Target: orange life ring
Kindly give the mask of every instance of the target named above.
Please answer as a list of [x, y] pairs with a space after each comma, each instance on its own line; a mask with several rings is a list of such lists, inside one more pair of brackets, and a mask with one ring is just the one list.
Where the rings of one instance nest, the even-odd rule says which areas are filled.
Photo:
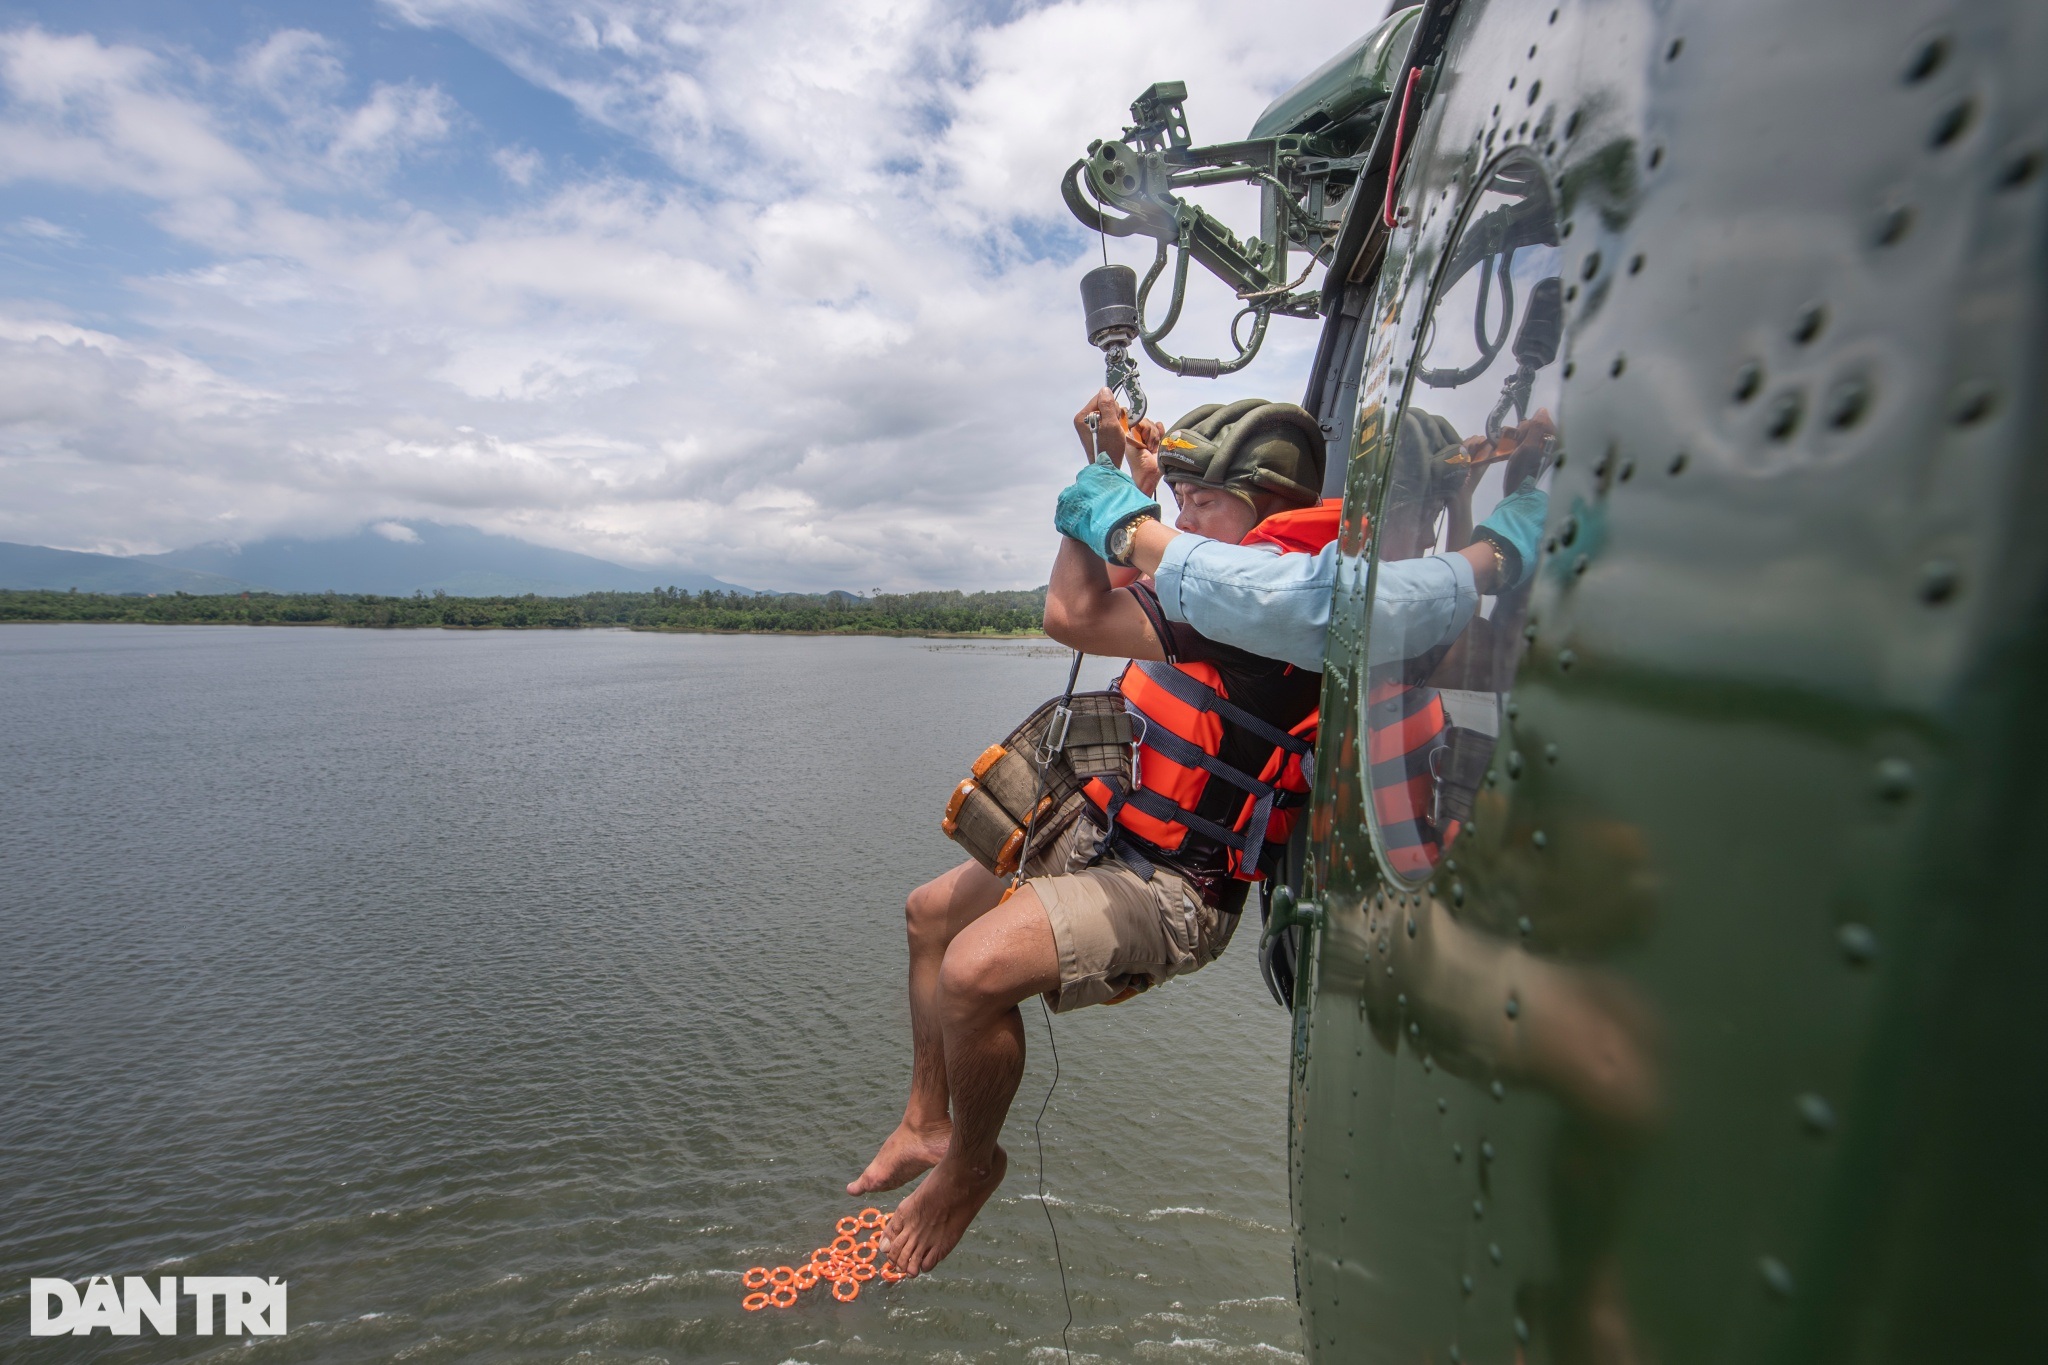
[[848, 1233], [835, 1238], [830, 1245], [830, 1249], [833, 1253], [842, 1255], [849, 1254], [857, 1248], [858, 1242]]
[[841, 1302], [853, 1302], [859, 1295], [859, 1283], [851, 1278], [837, 1280], [833, 1283], [832, 1292], [835, 1299]]
[[779, 1309], [786, 1309], [793, 1306], [796, 1302], [798, 1297], [798, 1291], [791, 1285], [782, 1285], [770, 1292], [769, 1297], [772, 1304]]
[[742, 1302], [743, 1308], [749, 1312], [757, 1312], [767, 1307], [770, 1302], [769, 1294], [758, 1292], [747, 1294]]
[[864, 1283], [874, 1278], [876, 1274], [875, 1268], [870, 1263], [856, 1262], [848, 1271], [849, 1277], [858, 1283]]
[[743, 1286], [750, 1290], [759, 1290], [765, 1288], [769, 1282], [769, 1272], [766, 1267], [757, 1266], [748, 1268], [743, 1274], [742, 1279]]
[[883, 1223], [883, 1216], [879, 1208], [869, 1207], [861, 1210], [857, 1216], [857, 1226], [864, 1229], [875, 1229], [881, 1227]]
[[853, 1235], [861, 1226], [857, 1216], [847, 1216], [838, 1219], [835, 1225], [837, 1231], [844, 1235]]
[[789, 1286], [793, 1281], [796, 1273], [793, 1267], [782, 1265], [774, 1268], [768, 1272], [768, 1278], [771, 1284], [778, 1286]]

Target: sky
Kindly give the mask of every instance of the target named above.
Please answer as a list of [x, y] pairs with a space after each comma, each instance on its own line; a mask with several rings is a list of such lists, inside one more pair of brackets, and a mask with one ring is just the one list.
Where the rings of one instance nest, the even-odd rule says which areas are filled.
[[[396, 518], [462, 524], [631, 564], [682, 566], [777, 590], [1009, 588], [1043, 584], [1056, 546], [1051, 502], [1080, 459], [1069, 418], [1102, 378], [1082, 331], [1077, 281], [1105, 250], [1059, 202], [1058, 179], [1093, 138], [1118, 134], [1134, 97], [1155, 79], [1186, 79], [1196, 141], [1240, 138], [1268, 102], [1373, 25], [1381, 7], [1308, 0], [1278, 7], [1229, 0], [1083, 0], [1056, 4], [841, 0], [735, 4], [661, 0], [84, 1], [0, 3], [0, 540], [126, 554], [285, 535], [325, 536]], [[1298, 401], [1316, 336], [1313, 323], [1278, 318], [1259, 362], [1224, 381], [1179, 380], [1145, 364], [1156, 417], [1251, 394]], [[1175, 340], [1194, 354], [1227, 353], [1228, 292], [1199, 272]], [[1258, 226], [1252, 189], [1205, 190], [1202, 200], [1248, 237]], [[1150, 245], [1111, 240], [1109, 259], [1144, 266]]]

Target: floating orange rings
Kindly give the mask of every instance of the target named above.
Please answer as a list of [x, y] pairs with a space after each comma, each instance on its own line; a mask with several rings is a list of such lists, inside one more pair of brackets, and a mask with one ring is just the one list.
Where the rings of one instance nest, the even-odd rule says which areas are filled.
[[787, 1309], [795, 1306], [801, 1294], [822, 1284], [829, 1285], [834, 1298], [844, 1304], [858, 1299], [861, 1285], [879, 1277], [890, 1284], [910, 1277], [887, 1261], [881, 1246], [882, 1229], [887, 1228], [894, 1216], [871, 1206], [835, 1221], [837, 1233], [828, 1244], [812, 1250], [804, 1261], [795, 1266], [749, 1267], [741, 1274], [742, 1285], [747, 1291], [741, 1302], [746, 1312], [757, 1312], [769, 1307]]

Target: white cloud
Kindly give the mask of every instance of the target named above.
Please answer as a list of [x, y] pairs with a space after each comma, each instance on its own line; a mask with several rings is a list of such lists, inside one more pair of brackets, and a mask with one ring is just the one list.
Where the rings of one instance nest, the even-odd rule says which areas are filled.
[[383, 538], [397, 543], [416, 544], [421, 543], [421, 538], [416, 531], [402, 523], [389, 521], [375, 522], [368, 528], [374, 533]]
[[[1225, 3], [1083, 0], [1026, 11], [1000, 26], [917, 0], [708, 9], [633, 0], [406, 0], [387, 7], [408, 24], [449, 28], [667, 164], [673, 176], [641, 180], [553, 161], [541, 190], [460, 222], [403, 203], [377, 187], [405, 157], [479, 138], [475, 152], [515, 187], [542, 186], [540, 154], [497, 141], [437, 87], [391, 83], [354, 97], [345, 52], [320, 34], [285, 30], [249, 46], [225, 80], [164, 53], [31, 29], [0, 36], [0, 181], [121, 189], [153, 200], [158, 222], [209, 262], [150, 274], [129, 342], [22, 303], [0, 308], [0, 538], [161, 548], [200, 539], [333, 530], [406, 518], [457, 520], [607, 557], [692, 564], [760, 586], [1013, 586], [1043, 582], [1053, 547], [1049, 503], [1076, 458], [1065, 418], [1101, 377], [1081, 334], [1075, 285], [1084, 263], [1035, 244], [1079, 240], [1056, 194], [1056, 177], [1152, 78], [1188, 78], [1197, 138], [1240, 136], [1266, 101], [1370, 21], [1320, 0], [1278, 33], [1268, 14]], [[1296, 397], [1314, 329], [1283, 320], [1251, 375], [1216, 385], [1147, 373], [1158, 416], [1245, 391]], [[1199, 293], [1175, 340], [1219, 351], [1232, 302], [1219, 286]], [[1250, 193], [1218, 206], [1248, 228]], [[1103, 50], [1134, 53], [1104, 82]]]
[[530, 187], [544, 168], [545, 162], [541, 155], [529, 148], [519, 147], [501, 147], [492, 152], [492, 160], [509, 182], [522, 188]]
[[80, 235], [70, 229], [35, 216], [27, 216], [16, 220], [10, 227], [10, 231], [16, 235], [67, 244], [78, 241]]

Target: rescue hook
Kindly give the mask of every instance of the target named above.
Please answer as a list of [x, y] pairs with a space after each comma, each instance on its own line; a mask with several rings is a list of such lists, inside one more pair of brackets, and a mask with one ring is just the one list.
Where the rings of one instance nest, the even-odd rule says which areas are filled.
[[1105, 358], [1105, 386], [1113, 392], [1122, 392], [1133, 424], [1145, 418], [1148, 403], [1139, 381], [1138, 367], [1128, 349], [1140, 336], [1137, 276], [1131, 268], [1121, 265], [1105, 265], [1091, 270], [1083, 276], [1080, 285], [1089, 343], [1101, 349]]

